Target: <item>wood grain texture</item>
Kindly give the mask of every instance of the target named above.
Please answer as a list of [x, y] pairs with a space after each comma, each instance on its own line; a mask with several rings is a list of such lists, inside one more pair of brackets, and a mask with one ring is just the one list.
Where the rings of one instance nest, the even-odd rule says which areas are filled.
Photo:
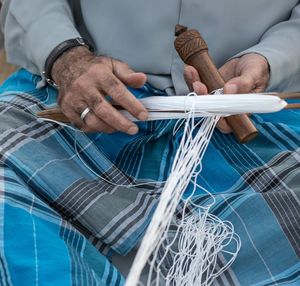
[[[198, 72], [202, 81], [207, 87], [209, 92], [211, 92], [217, 89], [224, 88], [225, 82], [219, 72], [209, 55], [207, 45], [198, 31], [193, 29], [190, 30], [186, 29], [182, 26], [176, 28], [177, 37], [174, 43], [175, 48], [181, 58], [185, 63], [194, 67]], [[257, 130], [247, 115], [235, 115], [226, 118], [227, 123], [232, 129], [235, 136], [240, 143], [246, 143], [253, 139], [257, 136], [258, 132]]]

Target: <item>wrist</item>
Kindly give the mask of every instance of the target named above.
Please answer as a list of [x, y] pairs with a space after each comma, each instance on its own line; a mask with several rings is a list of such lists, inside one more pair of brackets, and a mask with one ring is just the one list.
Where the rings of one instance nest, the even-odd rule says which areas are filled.
[[64, 81], [64, 77], [68, 77], [68, 73], [69, 73], [73, 66], [77, 66], [79, 62], [83, 60], [88, 59], [94, 56], [94, 54], [90, 51], [88, 47], [84, 46], [77, 46], [79, 47], [74, 47], [68, 50], [58, 57], [53, 64], [51, 71], [51, 77], [58, 86], [62, 86]]
[[87, 42], [82, 38], [75, 38], [67, 40], [66, 40], [62, 42], [51, 51], [46, 60], [43, 73], [48, 83], [49, 84], [57, 88], [59, 88], [58, 87], [57, 83], [53, 80], [52, 76], [52, 72], [53, 66], [56, 61], [70, 50], [74, 48], [79, 47], [83, 48], [87, 50], [93, 51], [93, 47]]

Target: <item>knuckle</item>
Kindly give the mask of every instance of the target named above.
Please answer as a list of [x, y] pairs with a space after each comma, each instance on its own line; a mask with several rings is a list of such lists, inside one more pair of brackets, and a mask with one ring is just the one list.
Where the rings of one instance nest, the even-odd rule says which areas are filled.
[[63, 113], [64, 112], [66, 114], [70, 108], [69, 105], [66, 100], [61, 100], [59, 103], [60, 107]]
[[253, 88], [254, 84], [254, 80], [250, 78], [245, 78], [243, 82], [243, 84], [245, 87], [246, 88], [250, 90]]
[[126, 96], [126, 88], [120, 84], [115, 84], [114, 87], [114, 99], [117, 101], [122, 101]]
[[105, 112], [107, 108], [105, 103], [103, 99], [96, 98], [91, 102], [91, 106], [95, 114], [100, 115]]
[[72, 87], [77, 90], [82, 90], [82, 89], [84, 90], [85, 89], [87, 84], [86, 81], [85, 77], [83, 76], [81, 76], [79, 77], [73, 81]]
[[115, 77], [110, 74], [105, 78], [105, 82], [106, 84], [110, 89], [110, 90], [114, 89], [115, 91], [119, 90], [122, 86]]
[[97, 75], [99, 74], [101, 75], [105, 70], [102, 63], [96, 63], [92, 65], [89, 68], [88, 72], [87, 72], [89, 76]]
[[124, 120], [125, 121], [120, 121], [117, 125], [117, 129], [121, 131], [127, 131], [131, 126], [131, 124]]

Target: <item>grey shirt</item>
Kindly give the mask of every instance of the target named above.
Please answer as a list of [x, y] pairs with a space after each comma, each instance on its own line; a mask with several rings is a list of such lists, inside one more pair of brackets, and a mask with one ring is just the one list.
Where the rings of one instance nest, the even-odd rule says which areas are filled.
[[[262, 54], [268, 59], [271, 69], [271, 80], [268, 89], [277, 91], [286, 90], [295, 91], [300, 89], [300, 1], [296, 0], [157, 0], [147, 1], [143, 0], [81, 0], [83, 18], [96, 46], [97, 53], [117, 58], [128, 63], [134, 70], [145, 72], [148, 76], [148, 81], [156, 87], [172, 93], [174, 86], [176, 93], [185, 93], [187, 89], [182, 76], [183, 64], [177, 55], [173, 46], [174, 38], [174, 28], [177, 23], [198, 29], [206, 40], [210, 49], [210, 53], [217, 66], [224, 64], [228, 59], [252, 52]], [[1, 21], [5, 36], [5, 45], [9, 61], [13, 63], [24, 67], [34, 73], [41, 74], [46, 58], [54, 47], [64, 40], [77, 37], [82, 33], [74, 23], [73, 12], [67, 0], [4, 0]]]

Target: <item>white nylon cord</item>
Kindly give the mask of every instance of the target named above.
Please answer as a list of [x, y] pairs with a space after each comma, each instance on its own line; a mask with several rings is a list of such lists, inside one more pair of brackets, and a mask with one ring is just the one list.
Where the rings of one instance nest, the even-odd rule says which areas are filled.
[[[150, 266], [147, 285], [187, 286], [210, 285], [216, 277], [225, 271], [235, 259], [240, 247], [239, 237], [234, 232], [233, 225], [229, 222], [224, 222], [209, 212], [215, 200], [211, 194], [196, 184], [195, 180], [202, 169], [202, 160], [216, 125], [220, 117], [216, 116], [207, 117], [195, 124], [195, 105], [189, 106], [189, 104], [195, 97], [187, 99], [184, 108], [190, 108], [185, 125], [182, 139], [174, 159], [171, 172], [163, 190], [158, 205], [142, 241], [124, 286], [133, 286], [140, 285], [139, 278], [148, 260]], [[193, 204], [193, 197], [196, 187], [200, 188], [210, 196], [212, 203], [206, 206], [194, 205], [195, 212], [185, 216], [185, 210], [189, 204]], [[182, 219], [174, 223], [174, 214], [188, 185], [194, 179], [194, 192], [185, 202], [182, 213]], [[226, 252], [227, 262], [221, 267], [217, 265], [217, 257]], [[172, 265], [166, 270], [167, 257], [172, 260]], [[174, 237], [169, 243], [167, 240], [173, 232]], [[163, 250], [163, 255], [159, 257], [159, 252]], [[229, 251], [228, 246], [234, 250]], [[174, 236], [174, 227], [176, 231]]]
[[[196, 183], [196, 179], [202, 168], [202, 160], [216, 125], [221, 116], [244, 113], [267, 113], [279, 111], [286, 106], [286, 102], [275, 96], [259, 94], [192, 96], [196, 94], [192, 93], [187, 96], [162, 97], [158, 96], [141, 99], [141, 101], [149, 111], [149, 120], [156, 120], [180, 118], [185, 119], [185, 124], [179, 122], [175, 127], [175, 132], [180, 128], [184, 129], [181, 142], [174, 159], [171, 172], [162, 192], [158, 205], [140, 246], [124, 286], [133, 286], [140, 285], [139, 278], [145, 266], [149, 261], [149, 272], [147, 286], [157, 285], [180, 286], [208, 286], [231, 265], [236, 257], [241, 245], [239, 237], [235, 234], [233, 225], [227, 221], [223, 221], [210, 212], [215, 202], [214, 196]], [[174, 218], [174, 214], [189, 183], [194, 183], [194, 190], [190, 196], [184, 200], [181, 219]], [[207, 205], [199, 205], [195, 203], [196, 190], [206, 194], [209, 198]], [[84, 165], [98, 177], [113, 185], [120, 186], [107, 180], [94, 172], [79, 155], [75, 139], [75, 151]], [[122, 111], [125, 116], [132, 120], [136, 120], [127, 111]], [[193, 204], [194, 211], [187, 215], [185, 211]], [[223, 266], [219, 265], [218, 260], [222, 256]], [[137, 185], [124, 185], [130, 187], [148, 184], [142, 183]], [[204, 117], [199, 121], [195, 122], [196, 117]], [[169, 265], [170, 258], [172, 263]]]

